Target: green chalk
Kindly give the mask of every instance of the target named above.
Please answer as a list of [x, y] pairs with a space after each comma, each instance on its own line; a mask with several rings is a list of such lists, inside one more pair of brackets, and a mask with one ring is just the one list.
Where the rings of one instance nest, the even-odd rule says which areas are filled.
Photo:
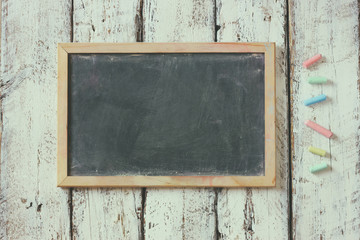
[[326, 155], [326, 151], [322, 149], [311, 146], [310, 145], [308, 149], [311, 153], [325, 157], [324, 156]]
[[322, 163], [311, 167], [310, 170], [311, 173], [315, 173], [322, 170], [326, 169], [328, 166], [326, 163]]
[[317, 76], [313, 76], [315, 77], [309, 77], [308, 79], [308, 83], [312, 84], [316, 84], [325, 83], [327, 82], [327, 78], [325, 77]]

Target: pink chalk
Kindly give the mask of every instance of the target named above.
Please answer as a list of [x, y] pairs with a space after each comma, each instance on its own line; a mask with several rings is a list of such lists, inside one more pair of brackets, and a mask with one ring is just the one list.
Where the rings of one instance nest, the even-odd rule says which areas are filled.
[[329, 138], [334, 134], [331, 131], [321, 126], [316, 123], [309, 120], [307, 120], [306, 122], [305, 120], [305, 125], [306, 125], [314, 130], [328, 138]]
[[303, 62], [303, 67], [307, 68], [322, 58], [322, 55], [320, 54], [318, 54], [314, 56], [307, 60]]

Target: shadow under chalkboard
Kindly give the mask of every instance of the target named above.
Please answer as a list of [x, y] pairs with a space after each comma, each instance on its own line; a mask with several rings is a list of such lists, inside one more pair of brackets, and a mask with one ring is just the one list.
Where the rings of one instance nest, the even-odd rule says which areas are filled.
[[180, 54], [176, 53], [166, 54], [153, 53], [148, 54], [69, 54], [68, 131], [68, 171], [70, 176], [149, 175], [153, 176], [218, 175], [263, 176], [265, 167], [264, 118], [264, 53], [202, 53]]

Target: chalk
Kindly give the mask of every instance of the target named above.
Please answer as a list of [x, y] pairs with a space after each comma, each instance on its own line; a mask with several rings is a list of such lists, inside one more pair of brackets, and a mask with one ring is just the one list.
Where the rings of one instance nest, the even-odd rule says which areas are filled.
[[308, 83], [313, 84], [318, 84], [325, 83], [327, 82], [327, 78], [326, 77], [316, 76], [312, 76], [314, 77], [309, 77], [308, 79]]
[[307, 68], [322, 58], [322, 55], [320, 54], [318, 54], [314, 56], [303, 62], [303, 67], [306, 68]]
[[326, 151], [322, 149], [311, 146], [310, 145], [308, 149], [311, 153], [325, 157], [324, 156], [326, 155]]
[[323, 94], [306, 100], [304, 101], [304, 105], [307, 106], [317, 103], [321, 102], [325, 100], [326, 100], [326, 95]]
[[322, 170], [326, 169], [328, 166], [326, 163], [320, 163], [320, 164], [310, 167], [310, 171], [311, 173], [315, 173]]
[[334, 134], [331, 131], [321, 126], [316, 123], [309, 120], [307, 120], [306, 122], [305, 120], [305, 125], [306, 125], [314, 130], [328, 138], [329, 138]]

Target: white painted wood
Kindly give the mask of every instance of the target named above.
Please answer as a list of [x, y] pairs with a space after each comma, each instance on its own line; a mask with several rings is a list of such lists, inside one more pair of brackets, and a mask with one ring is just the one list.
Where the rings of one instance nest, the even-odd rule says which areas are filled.
[[[154, 239], [158, 240], [165, 239], [215, 239], [216, 234], [215, 225], [216, 225], [214, 199], [215, 201], [215, 193], [213, 189], [159, 189], [149, 188], [147, 191], [145, 213], [145, 239]], [[144, 0], [144, 41], [149, 42], [212, 42], [214, 38], [214, 2], [209, 0], [204, 1], [198, 0], [171, 1], [161, 0]]]
[[144, 0], [143, 18], [144, 22], [144, 42], [214, 42], [214, 12], [215, 8], [214, 1], [208, 0], [190, 0], [178, 1], [156, 0]]
[[73, 235], [75, 239], [141, 239], [141, 229], [140, 225], [141, 213], [141, 194], [138, 194], [140, 190], [128, 189], [113, 189], [97, 188], [92, 190], [77, 188], [73, 190]]
[[73, 18], [74, 22], [73, 35], [74, 37], [73, 42], [135, 42], [136, 40], [138, 30], [141, 26], [140, 12], [140, 0], [113, 0], [109, 1], [95, 0], [74, 0]]
[[16, 1], [2, 1], [2, 44], [1, 59], [2, 107], [3, 133], [1, 145], [0, 186], [0, 239], [70, 239], [69, 191], [56, 187], [56, 176], [57, 116], [56, 112], [57, 100], [57, 42], [66, 42], [70, 40], [70, 17], [71, 1], [57, 1], [45, 0], [41, 1], [20, 0]]
[[[71, 30], [71, 1], [40, 1], [19, 0], [2, 2], [1, 76], [2, 86], [2, 131], [0, 177], [0, 239], [70, 239], [71, 233], [74, 239], [141, 239], [141, 189], [74, 189], [70, 200], [68, 191], [56, 187], [56, 106], [57, 78], [56, 42], [70, 42]], [[291, 74], [292, 81], [293, 171], [293, 238], [298, 239], [356, 239], [360, 236], [359, 195], [360, 178], [359, 149], [360, 122], [359, 117], [359, 41], [358, 2], [353, 0], [331, 1], [293, 1], [289, 2], [290, 14]], [[288, 146], [286, 73], [287, 69], [285, 19], [286, 7], [285, 1], [261, 1], [190, 0], [180, 1], [144, 0], [144, 40], [149, 42], [196, 41], [214, 41], [215, 32], [215, 2], [217, 6], [216, 24], [221, 27], [217, 34], [218, 41], [276, 41], [277, 48], [277, 187], [273, 189], [223, 189], [216, 193], [214, 189], [147, 189], [144, 230], [146, 239], [256, 239], [288, 239]], [[133, 42], [141, 37], [140, 0], [127, 1], [74, 0], [74, 42]], [[307, 119], [311, 119], [332, 130], [337, 137], [329, 140], [305, 127], [302, 122]], [[302, 61], [316, 53], [322, 53], [326, 59], [309, 70], [301, 68]], [[309, 107], [302, 106], [303, 99], [323, 93], [331, 98], [325, 102]], [[306, 84], [306, 77], [322, 74], [330, 79], [330, 83], [319, 86]], [[308, 167], [321, 161], [328, 162], [332, 169], [315, 175], [309, 173]], [[325, 149], [332, 155], [324, 158], [313, 155], [306, 150], [309, 144]], [[69, 205], [72, 200], [72, 220]], [[73, 232], [69, 231], [71, 220]]]
[[[74, 189], [72, 201], [73, 207], [73, 235], [75, 239], [136, 239], [141, 238], [141, 189], [111, 188], [113, 189]], [[137, 34], [138, 24], [137, 20], [139, 17], [140, 1], [135, 0], [131, 1], [127, 0], [115, 1], [87, 0], [74, 0], [74, 28], [73, 30], [74, 42], [135, 42]]]
[[147, 194], [144, 221], [145, 239], [215, 239], [216, 234], [215, 229], [215, 205], [214, 207], [215, 194], [212, 189], [159, 189], [149, 188]]
[[[291, 70], [292, 82], [292, 97], [293, 153], [293, 234], [295, 239], [359, 239], [360, 233], [360, 190], [359, 138], [360, 130], [359, 110], [360, 105], [359, 92], [359, 17], [358, 2], [354, 0], [330, 1], [290, 1], [290, 18], [291, 54], [292, 66]], [[336, 137], [330, 140], [304, 126], [303, 122], [308, 119], [313, 120], [334, 132]], [[324, 93], [330, 98], [324, 102], [306, 108], [302, 103], [304, 99]], [[323, 61], [308, 69], [302, 68], [302, 61], [320, 52], [324, 57]], [[316, 174], [309, 173], [309, 167], [322, 161], [328, 163], [332, 169]], [[321, 85], [311, 85], [307, 83], [307, 77], [317, 75], [326, 76], [331, 82]], [[307, 149], [309, 145], [319, 147], [329, 152], [331, 156], [321, 157], [309, 153]]]
[[276, 42], [276, 96], [276, 129], [277, 133], [276, 143], [277, 147], [276, 152], [276, 173], [277, 177], [276, 188], [223, 189], [218, 196], [218, 221], [219, 235], [220, 239], [288, 239], [288, 206], [288, 134], [288, 118], [287, 114], [288, 104], [287, 79], [286, 28], [286, 1], [241, 1], [217, 0], [217, 24], [220, 27], [217, 33], [217, 39], [221, 42]]

